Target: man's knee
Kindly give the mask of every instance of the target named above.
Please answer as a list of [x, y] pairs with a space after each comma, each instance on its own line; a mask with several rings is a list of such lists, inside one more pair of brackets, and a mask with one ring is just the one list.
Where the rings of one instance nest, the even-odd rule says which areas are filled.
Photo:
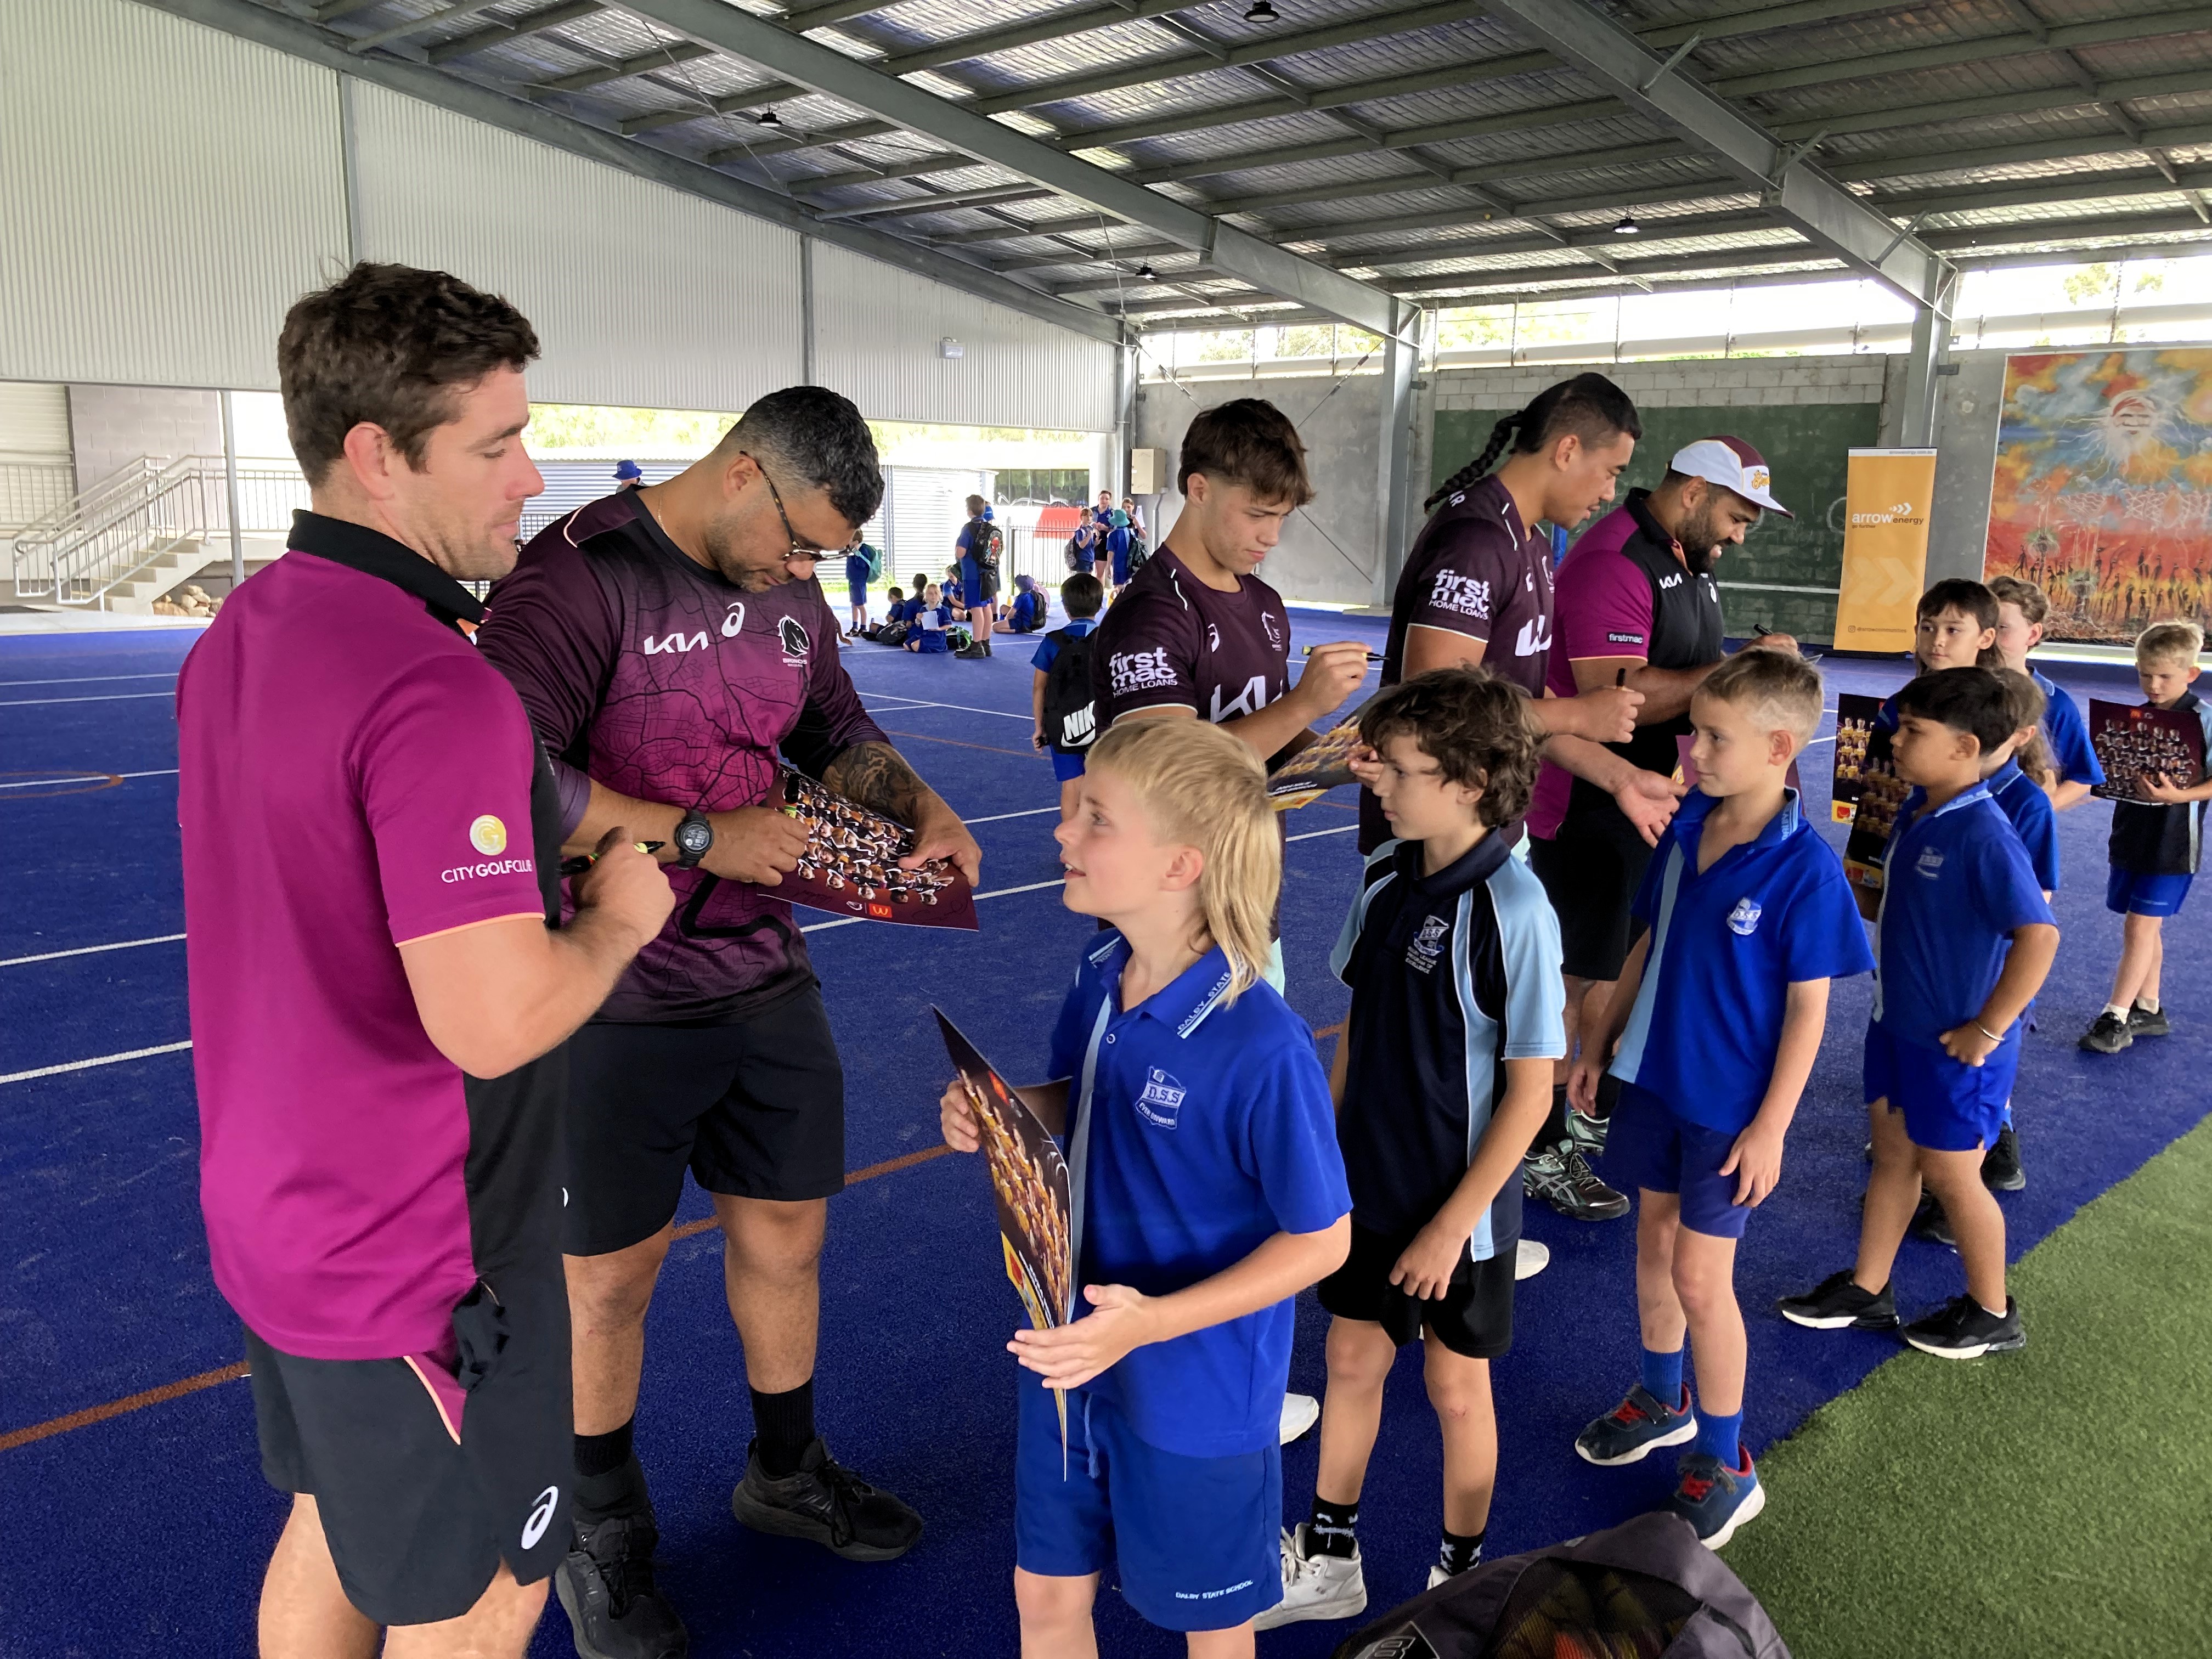
[[652, 1299], [658, 1275], [670, 1247], [673, 1229], [665, 1227], [652, 1237], [621, 1250], [594, 1256], [563, 1256], [563, 1261], [572, 1322], [578, 1327], [618, 1327], [641, 1322]]
[[800, 1276], [813, 1273], [818, 1262], [826, 1237], [827, 1200], [782, 1202], [726, 1198], [717, 1198], [727, 1261], [752, 1273], [776, 1276]]

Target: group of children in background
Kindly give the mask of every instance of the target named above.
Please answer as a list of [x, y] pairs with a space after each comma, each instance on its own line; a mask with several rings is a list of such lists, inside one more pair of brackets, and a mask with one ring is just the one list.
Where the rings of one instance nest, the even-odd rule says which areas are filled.
[[[1871, 945], [1844, 869], [1787, 781], [1823, 715], [1821, 676], [1792, 651], [1751, 647], [1716, 667], [1692, 701], [1696, 786], [1661, 839], [1633, 907], [1644, 933], [1577, 1056], [1567, 1054], [1557, 918], [1504, 832], [1525, 811], [1540, 739], [1519, 692], [1474, 669], [1436, 670], [1382, 691], [1361, 711], [1357, 770], [1395, 834], [1369, 859], [1331, 963], [1352, 994], [1331, 1073], [1324, 1077], [1304, 1024], [1261, 977], [1282, 864], [1261, 766], [1246, 745], [1201, 720], [1126, 721], [1063, 757], [1053, 672], [1087, 636], [1104, 592], [1086, 574], [1061, 588], [1070, 620], [1036, 654], [1036, 743], [1054, 750], [1067, 908], [1101, 920], [1053, 1036], [1050, 1082], [1022, 1092], [1067, 1139], [1078, 1196], [1079, 1317], [1009, 1343], [1025, 1370], [1017, 1467], [1017, 1592], [1026, 1652], [1093, 1652], [1089, 1609], [1109, 1559], [1133, 1607], [1205, 1656], [1251, 1654], [1253, 1631], [1295, 1620], [1350, 1618], [1367, 1605], [1357, 1517], [1387, 1380], [1401, 1346], [1419, 1340], [1444, 1444], [1442, 1529], [1431, 1587], [1480, 1562], [1498, 1456], [1488, 1363], [1510, 1346], [1522, 1158], [1549, 1110], [1554, 1064], [1570, 1059], [1569, 1100], [1587, 1112], [1606, 1073], [1620, 1081], [1606, 1156], [1639, 1192], [1634, 1298], [1643, 1352], [1624, 1397], [1578, 1435], [1577, 1454], [1607, 1468], [1684, 1446], [1672, 1507], [1717, 1549], [1766, 1502], [1741, 1436], [1747, 1343], [1733, 1270], [1747, 1219], [1780, 1180], [1786, 1137], [1819, 1051], [1835, 980], [1876, 973], [1862, 1064], [1873, 1160], [1856, 1261], [1778, 1310], [1800, 1327], [1899, 1329], [1889, 1271], [1924, 1193], [1956, 1239], [1965, 1292], [1900, 1328], [1914, 1349], [1960, 1359], [2023, 1346], [1993, 1187], [2021, 1184], [2009, 1112], [2024, 1023], [2059, 945], [2048, 898], [2059, 882], [2053, 817], [2102, 779], [2078, 708], [2026, 659], [2040, 638], [2045, 596], [2026, 582], [1940, 582], [1921, 603], [1914, 678], [1884, 705], [1897, 775], [1911, 787], [1890, 833]], [[2147, 804], [2116, 803], [2106, 904], [2125, 918], [2114, 994], [2081, 1045], [2107, 1054], [2170, 1028], [2159, 999], [2160, 921], [2181, 908], [2212, 787], [2145, 777]], [[1276, 1404], [1287, 1381], [1293, 1295], [1310, 1285], [1330, 1315], [1318, 1478], [1307, 1520], [1283, 1532]], [[2136, 666], [2149, 705], [2212, 716], [2190, 690], [2203, 637], [2194, 623], [2165, 623], [2138, 639]], [[957, 1083], [940, 1103], [947, 1143], [973, 1152], [976, 1127]], [[1067, 1393], [1064, 1446], [1049, 1389]]]

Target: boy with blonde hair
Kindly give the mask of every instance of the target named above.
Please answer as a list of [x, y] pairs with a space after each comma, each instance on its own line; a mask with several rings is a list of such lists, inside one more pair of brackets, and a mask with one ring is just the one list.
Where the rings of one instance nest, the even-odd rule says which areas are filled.
[[2049, 599], [2041, 588], [2019, 577], [2008, 575], [1992, 578], [1987, 585], [1998, 604], [1999, 616], [1995, 644], [2006, 668], [2027, 674], [2042, 693], [2046, 705], [2039, 723], [2057, 773], [2047, 789], [2055, 808], [2064, 811], [2087, 799], [2094, 787], [2106, 781], [2080, 708], [2069, 693], [2032, 665], [2028, 654], [2042, 643], [2049, 610]]

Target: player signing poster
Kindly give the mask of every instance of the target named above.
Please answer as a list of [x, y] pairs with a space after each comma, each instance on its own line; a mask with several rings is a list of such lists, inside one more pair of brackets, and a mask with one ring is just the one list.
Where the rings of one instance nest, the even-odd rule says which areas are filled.
[[785, 875], [775, 895], [793, 903], [863, 919], [920, 926], [978, 929], [971, 884], [947, 860], [932, 860], [914, 869], [901, 868], [900, 861], [913, 851], [913, 831], [888, 817], [862, 807], [799, 772], [786, 770], [783, 780], [784, 811], [809, 825], [810, 839], [794, 871]]

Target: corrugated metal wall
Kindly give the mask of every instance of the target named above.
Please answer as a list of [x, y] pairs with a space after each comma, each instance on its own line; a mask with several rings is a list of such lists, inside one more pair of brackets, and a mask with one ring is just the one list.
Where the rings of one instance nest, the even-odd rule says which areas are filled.
[[[878, 418], [1097, 431], [1113, 428], [1114, 348], [826, 244], [817, 244], [813, 258], [816, 375]], [[939, 341], [948, 335], [962, 342], [966, 355], [952, 361], [939, 356]]]
[[334, 76], [283, 55], [123, 0], [7, 0], [0, 7], [0, 378], [273, 389], [276, 325], [288, 304], [344, 252], [345, 228]]
[[532, 319], [545, 351], [529, 373], [531, 393], [540, 400], [731, 411], [801, 376], [799, 239], [794, 234], [365, 83], [355, 101], [358, 191], [364, 257], [442, 266], [477, 285], [502, 293]]

